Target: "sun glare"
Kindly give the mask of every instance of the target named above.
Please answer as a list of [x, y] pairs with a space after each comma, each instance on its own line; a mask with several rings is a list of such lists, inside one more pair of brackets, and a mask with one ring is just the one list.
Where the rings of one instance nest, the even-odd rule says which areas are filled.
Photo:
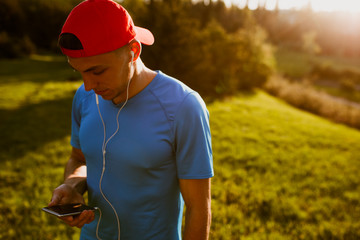
[[322, 0], [313, 0], [311, 1], [312, 7], [315, 11], [334, 11], [353, 12], [360, 12], [360, 1], [348, 0], [341, 0], [343, 1], [335, 0], [326, 0], [328, 1]]
[[322, 11], [333, 12], [337, 11], [346, 12], [353, 12], [360, 13], [360, 1], [358, 0], [299, 0], [223, 0], [227, 6], [231, 6], [231, 4], [241, 7], [245, 6], [247, 2], [250, 9], [256, 9], [259, 5], [264, 6], [268, 9], [271, 10], [275, 9], [277, 2], [280, 9], [302, 9], [310, 4], [311, 8], [315, 11]]

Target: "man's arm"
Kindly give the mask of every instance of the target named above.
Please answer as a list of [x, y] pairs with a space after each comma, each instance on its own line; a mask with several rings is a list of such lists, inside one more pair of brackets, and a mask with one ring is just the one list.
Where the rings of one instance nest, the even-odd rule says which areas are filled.
[[185, 222], [184, 240], [207, 240], [209, 237], [211, 221], [211, 179], [179, 179], [180, 189], [185, 202], [186, 207]]
[[77, 190], [81, 195], [83, 195], [87, 189], [86, 176], [87, 178], [86, 167], [86, 161], [84, 155], [81, 150], [73, 147], [72, 150], [70, 158], [65, 168], [64, 177], [64, 184], [66, 184]]
[[[53, 195], [49, 206], [60, 204], [75, 203], [84, 203], [83, 195], [87, 189], [86, 179], [87, 175], [86, 170], [86, 161], [84, 156], [81, 150], [73, 147], [70, 158], [65, 168], [64, 177], [64, 183], [58, 187], [53, 191]], [[75, 226], [81, 228], [84, 224], [89, 223], [94, 220], [94, 213], [91, 211], [83, 211], [79, 216], [75, 217], [66, 217], [60, 218], [70, 226]]]
[[70, 158], [67, 163], [64, 173], [64, 183], [54, 190], [52, 199], [49, 204], [50, 206], [58, 204], [75, 203], [84, 202], [82, 196], [86, 190], [86, 161], [84, 156], [81, 150], [73, 147]]

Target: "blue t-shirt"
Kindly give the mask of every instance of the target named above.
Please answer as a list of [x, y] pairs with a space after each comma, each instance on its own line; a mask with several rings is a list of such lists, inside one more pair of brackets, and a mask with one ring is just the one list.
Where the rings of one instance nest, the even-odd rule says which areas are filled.
[[[181, 230], [183, 203], [179, 188], [178, 179], [201, 179], [213, 177], [211, 138], [209, 124], [209, 115], [204, 102], [198, 94], [179, 81], [159, 72], [149, 85], [139, 93], [130, 99], [119, 115], [119, 131], [108, 143], [106, 149], [106, 168], [102, 183], [102, 190], [111, 203], [115, 208], [120, 220], [121, 234], [121, 240], [160, 239], [181, 239]], [[103, 239], [117, 239], [118, 233], [117, 222], [114, 212], [101, 195], [99, 185], [103, 164], [102, 157], [102, 147], [104, 139], [103, 125], [98, 111], [94, 91], [86, 92], [83, 85], [76, 92], [73, 103], [71, 145], [82, 150], [86, 158], [89, 205], [99, 207], [102, 212], [102, 216], [99, 228], [99, 237]], [[116, 105], [99, 97], [99, 106], [106, 128], [106, 140], [114, 133], [117, 127], [116, 116], [122, 104]], [[96, 239], [96, 226], [100, 215], [96, 213], [96, 219], [82, 228], [81, 239]]]

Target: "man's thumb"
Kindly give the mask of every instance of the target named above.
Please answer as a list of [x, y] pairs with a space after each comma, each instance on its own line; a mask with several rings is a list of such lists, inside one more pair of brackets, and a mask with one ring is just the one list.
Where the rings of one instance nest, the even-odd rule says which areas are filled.
[[60, 203], [61, 197], [60, 198], [57, 194], [56, 197], [54, 194], [49, 204], [47, 205], [49, 206], [58, 205]]

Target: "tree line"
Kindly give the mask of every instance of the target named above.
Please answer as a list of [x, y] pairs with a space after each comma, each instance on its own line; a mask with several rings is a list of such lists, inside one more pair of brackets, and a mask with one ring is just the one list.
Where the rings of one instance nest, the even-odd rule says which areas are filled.
[[[216, 96], [228, 95], [240, 89], [250, 89], [263, 84], [274, 69], [274, 62], [271, 45], [267, 43], [267, 34], [257, 23], [251, 11], [234, 7], [228, 9], [222, 1], [206, 3], [202, 1], [195, 3], [189, 0], [153, 0], [149, 1], [137, 0], [125, 0], [120, 3], [128, 10], [133, 17], [135, 24], [150, 29], [156, 38], [155, 44], [150, 47], [144, 47], [142, 58], [149, 67], [161, 70], [180, 79], [201, 93], [211, 97]], [[41, 51], [60, 53], [57, 44], [57, 39], [60, 29], [72, 7], [79, 3], [79, 0], [1, 0], [0, 5], [0, 22], [5, 23], [0, 26], [0, 58], [15, 58]]]

